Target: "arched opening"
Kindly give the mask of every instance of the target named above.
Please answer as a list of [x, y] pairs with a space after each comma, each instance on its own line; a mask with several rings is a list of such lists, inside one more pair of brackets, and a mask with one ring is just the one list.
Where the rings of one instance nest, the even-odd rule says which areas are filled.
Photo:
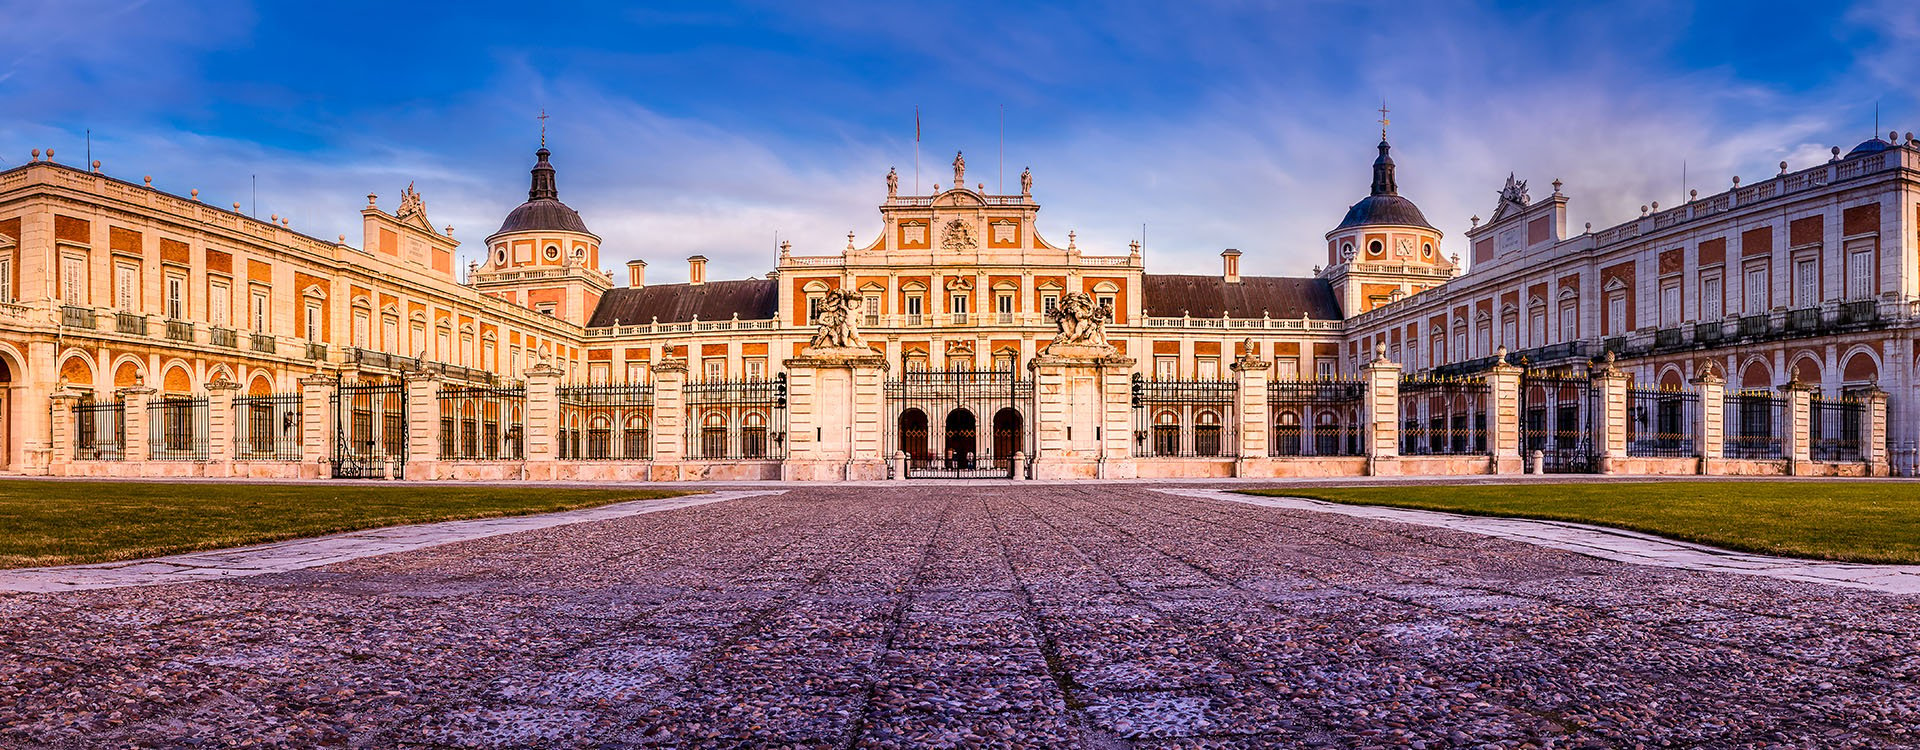
[[1775, 385], [1770, 369], [1764, 361], [1755, 360], [1742, 369], [1741, 384], [1741, 389], [1770, 389]]
[[926, 413], [916, 408], [910, 408], [901, 413], [897, 421], [898, 425], [900, 450], [908, 455], [911, 460], [923, 462], [931, 457], [929, 446], [929, 421]]
[[972, 412], [964, 408], [952, 410], [947, 416], [945, 427], [945, 457], [948, 469], [969, 469], [973, 467], [976, 452], [977, 420]]
[[1011, 459], [1013, 455], [1024, 451], [1022, 435], [1023, 419], [1017, 408], [1005, 407], [996, 412], [993, 419], [994, 442], [992, 456], [1001, 460]]
[[12, 407], [11, 390], [14, 377], [11, 365], [6, 356], [0, 356], [0, 470], [10, 469], [13, 450], [11, 437], [12, 416], [11, 411]]
[[1812, 387], [1819, 387], [1822, 383], [1822, 378], [1820, 364], [1814, 356], [1804, 356], [1797, 359], [1794, 363], [1791, 370], [1794, 378], [1804, 385]]
[[1877, 382], [1878, 378], [1877, 365], [1871, 355], [1861, 351], [1853, 354], [1845, 360], [1842, 369], [1842, 379], [1847, 386], [1861, 386]]

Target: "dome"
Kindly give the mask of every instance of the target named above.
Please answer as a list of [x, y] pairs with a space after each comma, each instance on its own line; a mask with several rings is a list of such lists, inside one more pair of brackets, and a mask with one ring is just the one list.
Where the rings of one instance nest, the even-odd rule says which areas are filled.
[[1370, 195], [1352, 206], [1336, 229], [1368, 225], [1405, 225], [1434, 229], [1420, 210], [1411, 200], [1398, 195], [1394, 163], [1389, 154], [1390, 146], [1384, 138], [1378, 146], [1379, 155], [1373, 166], [1374, 177]]
[[531, 171], [531, 183], [528, 201], [511, 211], [496, 234], [530, 231], [559, 231], [591, 233], [578, 213], [558, 200], [555, 171], [549, 160], [550, 152], [544, 146], [536, 152], [537, 162]]
[[1878, 138], [1874, 138], [1862, 142], [1854, 147], [1851, 151], [1846, 154], [1848, 158], [1859, 155], [1876, 153], [1888, 150], [1894, 146], [1890, 143]]

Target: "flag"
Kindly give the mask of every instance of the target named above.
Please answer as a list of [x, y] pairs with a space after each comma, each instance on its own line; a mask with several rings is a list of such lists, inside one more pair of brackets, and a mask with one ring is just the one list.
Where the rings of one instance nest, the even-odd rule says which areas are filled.
[[917, 144], [921, 139], [921, 126], [919, 108], [916, 105], [915, 116], [915, 140]]

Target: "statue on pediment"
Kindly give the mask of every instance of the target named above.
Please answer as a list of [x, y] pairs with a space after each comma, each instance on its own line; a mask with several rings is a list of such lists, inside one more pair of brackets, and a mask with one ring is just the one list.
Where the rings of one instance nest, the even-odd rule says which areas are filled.
[[887, 198], [897, 198], [899, 178], [896, 170], [891, 167], [886, 178], [887, 188]]
[[1499, 202], [1489, 222], [1497, 222], [1511, 212], [1525, 209], [1530, 203], [1530, 197], [1527, 191], [1527, 182], [1523, 180], [1517, 180], [1514, 174], [1510, 173], [1505, 185], [1499, 192]]
[[856, 349], [865, 350], [869, 347], [857, 330], [856, 321], [863, 301], [860, 295], [844, 289], [832, 289], [821, 300], [817, 320], [818, 327], [810, 342], [811, 347], [829, 349]]
[[1083, 292], [1067, 294], [1048, 316], [1056, 324], [1057, 334], [1051, 343], [1059, 345], [1099, 347], [1109, 346], [1104, 329], [1105, 323], [1112, 319], [1113, 311], [1110, 305], [1096, 303], [1092, 296]]
[[954, 175], [954, 180], [953, 185], [957, 188], [964, 188], [964, 176], [966, 168], [966, 162], [962, 152], [957, 151], [955, 159], [953, 163]]
[[1031, 196], [1033, 183], [1030, 167], [1023, 169], [1020, 178], [1021, 192], [1022, 196]]

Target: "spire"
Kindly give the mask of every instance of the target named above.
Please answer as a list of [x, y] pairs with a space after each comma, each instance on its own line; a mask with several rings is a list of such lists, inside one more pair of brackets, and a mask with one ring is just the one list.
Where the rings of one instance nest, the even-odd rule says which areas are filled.
[[1370, 195], [1378, 196], [1385, 195], [1397, 195], [1397, 185], [1394, 172], [1394, 163], [1389, 154], [1390, 147], [1384, 136], [1378, 146], [1379, 155], [1373, 166], [1373, 181]]
[[555, 171], [549, 160], [550, 152], [544, 145], [536, 152], [537, 162], [531, 171], [532, 176], [529, 194], [529, 200], [537, 200], [542, 199], [557, 200], [557, 186], [555, 178]]

